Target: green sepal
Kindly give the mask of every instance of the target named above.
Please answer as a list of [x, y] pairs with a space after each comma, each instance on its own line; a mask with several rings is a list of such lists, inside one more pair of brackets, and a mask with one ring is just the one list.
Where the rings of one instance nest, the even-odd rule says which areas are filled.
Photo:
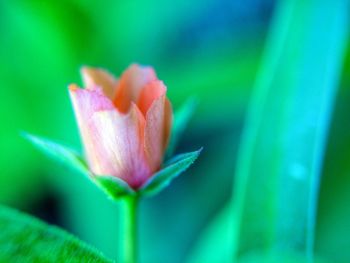
[[200, 150], [188, 153], [181, 154], [175, 157], [169, 161], [165, 168], [164, 168], [155, 174], [139, 189], [138, 193], [141, 195], [145, 195], [149, 196], [157, 194], [170, 184], [171, 181], [191, 166], [198, 157], [202, 150], [202, 147]]
[[48, 139], [26, 133], [22, 133], [24, 137], [28, 140], [37, 148], [45, 154], [54, 159], [72, 168], [77, 171], [82, 173], [90, 179], [112, 199], [115, 200], [122, 197], [135, 194], [134, 190], [130, 188], [128, 184], [122, 180], [116, 177], [110, 176], [97, 176], [92, 174], [87, 165], [80, 155], [74, 150], [68, 147], [52, 141]]
[[172, 157], [179, 141], [187, 126], [189, 121], [193, 115], [194, 112], [198, 104], [198, 100], [194, 97], [190, 97], [174, 114], [174, 120], [172, 128], [171, 133], [169, 144], [167, 148], [166, 155], [166, 157]]
[[88, 176], [88, 178], [95, 182], [96, 185], [105, 192], [110, 199], [115, 200], [129, 196], [138, 194], [139, 195], [153, 195], [159, 192], [169, 185], [172, 180], [187, 169], [198, 157], [202, 149], [193, 152], [182, 154], [176, 156], [166, 163], [165, 167], [150, 178], [138, 191], [134, 191], [126, 182], [119, 178], [112, 176], [105, 175], [101, 176], [101, 175], [96, 176], [91, 173], [87, 165], [78, 153], [74, 150], [45, 138], [32, 135], [27, 133], [23, 133], [23, 136], [42, 152], [52, 158]]
[[64, 164], [85, 175], [90, 176], [91, 173], [86, 163], [78, 152], [68, 147], [55, 142], [43, 137], [32, 135], [28, 133], [23, 132], [22, 135], [25, 138], [30, 142], [37, 148], [46, 155]]
[[121, 198], [132, 195], [135, 195], [136, 193], [126, 182], [119, 178], [114, 176], [94, 176], [93, 179], [98, 186], [107, 194], [110, 199], [114, 200], [118, 200]]

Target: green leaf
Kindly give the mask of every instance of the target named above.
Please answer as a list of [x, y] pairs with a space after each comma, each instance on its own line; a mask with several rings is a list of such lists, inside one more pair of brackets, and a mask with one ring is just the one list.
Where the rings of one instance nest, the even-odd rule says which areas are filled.
[[[233, 262], [230, 260], [232, 253], [232, 249], [230, 241], [231, 236], [229, 231], [232, 227], [232, 223], [230, 222], [231, 216], [231, 208], [228, 203], [220, 212], [220, 213], [215, 216], [215, 220], [202, 232], [200, 237], [193, 250], [190, 254], [187, 263], [197, 263], [199, 262], [208, 263], [212, 262], [229, 263]], [[219, 244], [215, 246], [215, 250], [212, 246], [217, 244]]]
[[85, 175], [90, 175], [89, 169], [84, 161], [78, 153], [74, 150], [45, 138], [37, 136], [32, 135], [27, 133], [22, 133], [23, 137], [29, 141], [37, 148], [45, 154], [53, 159], [58, 161], [68, 166]]
[[93, 176], [94, 180], [99, 187], [108, 195], [110, 199], [117, 200], [118, 200], [123, 197], [136, 194], [135, 193], [135, 192], [126, 182], [121, 179], [114, 176]]
[[[318, 1], [286, 0], [279, 1], [266, 44], [266, 49], [249, 109], [238, 158], [232, 202], [232, 212], [226, 214], [230, 225], [227, 229], [233, 236], [221, 240], [220, 248], [231, 246], [231, 255], [216, 262], [239, 262], [246, 259], [253, 253], [278, 255], [283, 252], [293, 255], [298, 255], [309, 263], [314, 259], [313, 250], [315, 222], [319, 183], [329, 124], [342, 66], [348, 29], [349, 1]], [[205, 259], [206, 255], [216, 253], [218, 240], [222, 234], [220, 224], [227, 224], [221, 213], [212, 222], [196, 247], [193, 258]]]
[[140, 195], [154, 195], [161, 191], [170, 184], [171, 181], [191, 166], [198, 157], [202, 150], [201, 148], [200, 150], [188, 153], [178, 155], [168, 162], [168, 165], [164, 168], [151, 177], [140, 190]]
[[16, 263], [37, 262], [78, 262], [105, 263], [113, 261], [104, 257], [101, 252], [84, 243], [72, 235], [56, 227], [48, 225], [33, 217], [4, 206], [0, 206], [0, 262], [12, 262]]
[[297, 252], [309, 260], [313, 259], [314, 234], [319, 185], [328, 130], [335, 96], [339, 83], [339, 78], [342, 68], [349, 25], [349, 1], [319, 1], [285, 0], [279, 2], [267, 43], [265, 54], [254, 92], [242, 138], [242, 144], [239, 152], [233, 202], [233, 213], [237, 218], [232, 220], [234, 224], [233, 248], [236, 257], [253, 250], [267, 251], [288, 249], [293, 252]]
[[174, 121], [171, 133], [170, 141], [167, 149], [166, 156], [168, 157], [173, 156], [174, 153], [176, 149], [177, 145], [187, 126], [189, 121], [191, 118], [196, 108], [198, 103], [196, 98], [192, 97], [193, 98], [190, 98], [175, 112], [174, 117]]
[[[296, 252], [284, 251], [276, 251], [269, 253], [267, 253], [263, 251], [254, 251], [246, 254], [246, 255], [239, 259], [238, 263], [255, 263], [259, 262], [268, 263], [310, 263], [310, 260], [309, 260], [302, 254]], [[314, 258], [312, 262], [313, 263], [331, 263], [335, 261], [330, 261], [326, 259], [320, 258]]]

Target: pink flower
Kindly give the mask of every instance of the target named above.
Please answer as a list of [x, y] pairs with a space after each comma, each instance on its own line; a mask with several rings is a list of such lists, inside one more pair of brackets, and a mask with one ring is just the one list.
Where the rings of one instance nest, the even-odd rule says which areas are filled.
[[134, 64], [124, 72], [119, 80], [115, 79], [112, 75], [101, 69], [96, 69], [85, 67], [81, 69], [85, 90], [74, 84], [69, 86], [69, 90], [89, 166], [94, 175], [108, 175], [115, 176], [125, 181], [134, 189], [139, 188], [156, 172], [160, 169], [166, 147], [169, 139], [172, 122], [172, 110], [171, 105], [166, 95], [166, 86], [159, 80], [151, 67], [144, 67]]

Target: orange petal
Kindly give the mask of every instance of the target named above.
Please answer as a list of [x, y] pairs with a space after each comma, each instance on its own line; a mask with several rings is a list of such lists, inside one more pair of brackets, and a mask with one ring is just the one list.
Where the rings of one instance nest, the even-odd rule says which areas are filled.
[[145, 86], [141, 91], [137, 104], [142, 113], [143, 113], [145, 117], [148, 110], [151, 106], [153, 102], [162, 96], [166, 94], [166, 88], [163, 82], [158, 80], [154, 80]]
[[163, 156], [170, 140], [171, 130], [173, 122], [173, 115], [172, 106], [168, 98], [165, 98], [165, 104], [164, 129], [163, 148]]
[[143, 67], [136, 64], [132, 64], [122, 75], [118, 84], [116, 95], [114, 99], [114, 104], [119, 110], [119, 111], [124, 113], [127, 112], [130, 106], [131, 102], [137, 102], [140, 93], [142, 88], [147, 84], [152, 81], [157, 79], [156, 75], [152, 67]]
[[120, 178], [127, 182], [132, 187], [136, 189], [144, 183], [152, 174], [145, 155], [143, 139], [145, 119], [136, 106], [132, 103], [130, 110], [127, 114], [123, 114], [115, 110], [95, 112], [91, 120], [90, 133], [92, 139], [92, 143], [95, 145], [96, 153], [102, 162], [95, 166], [95, 174], [112, 175]]
[[169, 140], [171, 127], [172, 123], [172, 108], [170, 103], [168, 99], [163, 95], [154, 101], [151, 106], [147, 112], [146, 116], [145, 137], [145, 148], [147, 156], [153, 172], [157, 171], [160, 167], [163, 160], [163, 156]]
[[81, 68], [81, 72], [84, 84], [87, 89], [92, 90], [96, 88], [97, 86], [101, 88], [106, 96], [108, 96], [112, 100], [115, 94], [117, 84], [117, 80], [113, 77], [113, 75], [106, 71], [102, 69], [87, 67], [86, 66]]

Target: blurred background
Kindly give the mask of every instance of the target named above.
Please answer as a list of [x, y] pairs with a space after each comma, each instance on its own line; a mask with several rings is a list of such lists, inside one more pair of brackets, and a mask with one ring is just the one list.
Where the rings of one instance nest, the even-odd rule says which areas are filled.
[[[59, 1], [21, 0], [4, 1], [0, 3], [0, 106], [0, 202], [33, 214], [50, 223], [60, 226], [101, 250], [109, 257], [116, 258], [118, 215], [115, 205], [111, 202], [86, 179], [48, 160], [19, 135], [21, 130], [49, 137], [81, 149], [77, 128], [66, 86], [71, 83], [82, 83], [78, 72], [82, 65], [98, 66], [108, 69], [117, 76], [132, 62], [153, 66], [168, 88], [169, 97], [175, 110], [190, 96], [198, 97], [199, 105], [192, 121], [176, 152], [195, 150], [202, 146], [205, 150], [195, 166], [173, 182], [172, 186], [156, 197], [142, 201], [141, 208], [142, 218], [140, 237], [142, 245], [141, 262], [183, 262], [195, 244], [201, 232], [231, 196], [236, 156], [245, 114], [263, 51], [265, 38], [276, 3], [272, 0], [191, 0], [166, 1], [154, 0], [109, 1], [63, 0]], [[349, 48], [347, 48], [344, 71], [334, 113], [322, 181], [318, 218], [316, 250], [325, 257], [340, 252], [350, 259], [350, 238], [343, 235], [350, 232], [350, 120], [349, 116], [350, 108], [350, 69]]]

